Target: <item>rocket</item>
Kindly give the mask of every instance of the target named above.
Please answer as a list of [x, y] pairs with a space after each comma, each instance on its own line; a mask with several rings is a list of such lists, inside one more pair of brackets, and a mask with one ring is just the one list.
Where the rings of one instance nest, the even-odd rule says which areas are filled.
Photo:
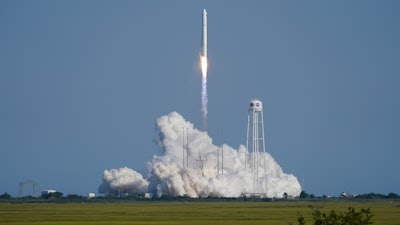
[[202, 20], [202, 43], [201, 54], [200, 52], [201, 57], [203, 57], [207, 58], [207, 13], [206, 9], [203, 9]]

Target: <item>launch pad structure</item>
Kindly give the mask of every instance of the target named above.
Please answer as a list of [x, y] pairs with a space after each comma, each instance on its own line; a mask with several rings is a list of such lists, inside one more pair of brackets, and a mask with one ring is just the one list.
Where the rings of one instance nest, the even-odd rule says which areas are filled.
[[24, 197], [24, 187], [27, 185], [32, 185], [32, 191], [30, 195], [30, 196], [37, 197], [39, 195], [38, 188], [38, 182], [37, 182], [33, 180], [27, 180], [19, 183], [19, 195], [20, 197]]
[[[264, 193], [265, 196], [267, 191], [266, 179], [265, 144], [264, 124], [263, 117], [263, 108], [262, 103], [259, 99], [254, 99], [250, 101], [248, 112], [247, 134], [246, 141], [246, 149], [248, 152], [245, 159], [245, 168], [249, 167], [251, 169], [253, 181], [253, 194], [260, 193]], [[260, 182], [260, 177], [264, 177], [264, 181]]]

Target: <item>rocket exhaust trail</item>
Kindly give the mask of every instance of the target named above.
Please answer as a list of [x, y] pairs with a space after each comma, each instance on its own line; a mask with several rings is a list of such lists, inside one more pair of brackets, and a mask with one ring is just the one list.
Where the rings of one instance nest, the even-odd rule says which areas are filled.
[[207, 119], [208, 109], [207, 105], [208, 103], [207, 84], [207, 58], [203, 57], [201, 57], [202, 71], [202, 88], [201, 92], [202, 102], [202, 108], [201, 110], [203, 114], [203, 121], [204, 127], [207, 131]]
[[202, 109], [201, 109], [203, 116], [203, 120], [204, 128], [207, 129], [207, 118], [208, 110], [207, 103], [208, 105], [207, 84], [207, 69], [208, 65], [207, 60], [207, 12], [204, 8], [203, 10], [202, 19], [202, 46], [200, 55], [200, 59], [202, 74], [202, 88], [201, 92], [202, 102]]

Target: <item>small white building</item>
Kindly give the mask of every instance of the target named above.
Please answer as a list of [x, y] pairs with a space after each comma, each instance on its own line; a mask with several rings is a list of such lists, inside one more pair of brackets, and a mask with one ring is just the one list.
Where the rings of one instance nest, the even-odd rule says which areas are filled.
[[94, 198], [96, 196], [95, 193], [88, 193], [88, 198]]

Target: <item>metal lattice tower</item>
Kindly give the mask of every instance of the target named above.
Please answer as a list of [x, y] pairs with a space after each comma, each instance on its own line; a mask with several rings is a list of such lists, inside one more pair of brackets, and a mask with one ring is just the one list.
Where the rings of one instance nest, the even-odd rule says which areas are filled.
[[[266, 175], [265, 150], [264, 124], [263, 120], [263, 116], [262, 101], [255, 99], [250, 101], [248, 113], [247, 135], [246, 144], [246, 148], [249, 153], [246, 157], [246, 169], [248, 165], [252, 172], [253, 180], [254, 194], [259, 193], [266, 194], [266, 186], [262, 190], [260, 187], [259, 177]], [[264, 153], [261, 158], [260, 152]]]

